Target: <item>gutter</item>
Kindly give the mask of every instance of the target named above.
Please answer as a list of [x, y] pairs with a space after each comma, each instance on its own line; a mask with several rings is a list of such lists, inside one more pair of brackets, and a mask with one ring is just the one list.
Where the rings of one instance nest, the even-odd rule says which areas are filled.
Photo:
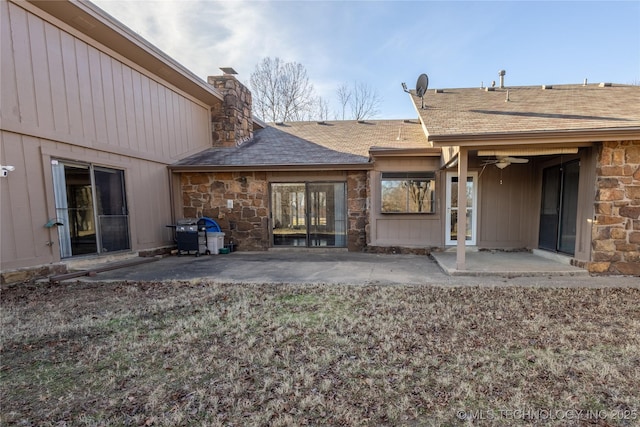
[[376, 156], [380, 157], [385, 156], [416, 156], [437, 157], [441, 156], [442, 152], [441, 148], [426, 147], [416, 148], [396, 148], [374, 147], [376, 146], [369, 148], [369, 152], [371, 156]]
[[438, 147], [451, 146], [484, 147], [488, 145], [511, 145], [534, 144], [576, 144], [580, 146], [589, 146], [595, 142], [622, 140], [633, 140], [640, 139], [640, 127], [628, 127], [630, 128], [584, 129], [577, 130], [514, 132], [507, 132], [472, 134], [429, 135], [429, 141]]
[[308, 164], [286, 165], [239, 165], [235, 166], [231, 165], [169, 165], [168, 170], [175, 173], [186, 172], [237, 172], [290, 171], [333, 171], [356, 170], [373, 170], [373, 163], [361, 163], [357, 164]]

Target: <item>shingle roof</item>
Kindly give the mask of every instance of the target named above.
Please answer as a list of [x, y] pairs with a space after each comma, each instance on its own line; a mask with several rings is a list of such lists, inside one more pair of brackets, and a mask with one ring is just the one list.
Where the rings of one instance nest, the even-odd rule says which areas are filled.
[[375, 120], [362, 123], [355, 121], [298, 122], [277, 125], [269, 124], [266, 128], [255, 131], [253, 140], [238, 147], [228, 148], [211, 148], [181, 160], [172, 166], [267, 166], [368, 164], [369, 160], [369, 151], [371, 147], [392, 148], [425, 148], [429, 147], [425, 134], [418, 120]]
[[[421, 100], [412, 92], [412, 99], [428, 132], [430, 141], [443, 136], [523, 133], [557, 131], [590, 131], [612, 129], [640, 128], [640, 86], [614, 85], [603, 87], [596, 85], [555, 85], [550, 89], [542, 89], [542, 86], [497, 88], [493, 91], [488, 91], [478, 88], [458, 89], [430, 90], [424, 96], [425, 109], [421, 109]], [[509, 101], [506, 101], [508, 91]]]

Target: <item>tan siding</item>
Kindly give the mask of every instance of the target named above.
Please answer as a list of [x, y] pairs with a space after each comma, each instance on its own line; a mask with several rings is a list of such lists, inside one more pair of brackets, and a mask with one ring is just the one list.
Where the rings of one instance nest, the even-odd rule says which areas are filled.
[[2, 189], [2, 204], [0, 213], [2, 220], [2, 253], [0, 257], [3, 265], [13, 262], [24, 263], [30, 263], [34, 261], [41, 263], [51, 262], [52, 258], [51, 250], [45, 243], [50, 239], [49, 232], [44, 226], [48, 219], [43, 183], [41, 160], [38, 141], [34, 138], [24, 137], [13, 133], [1, 132], [2, 144], [2, 162], [16, 167], [7, 178], [2, 178], [0, 182]]
[[[33, 68], [34, 74], [34, 88], [36, 97], [37, 121], [39, 126], [54, 129], [54, 117], [52, 108], [51, 87], [51, 83], [49, 77], [49, 69], [47, 61], [41, 61], [40, 65]], [[31, 57], [32, 63], [38, 63], [37, 58], [47, 57], [44, 27], [44, 23], [32, 15], [29, 15], [29, 29], [31, 45]]]
[[[54, 132], [62, 134], [69, 134], [69, 122], [67, 105], [65, 84], [63, 74], [62, 56], [60, 38], [60, 32], [50, 25], [45, 24], [45, 33], [47, 52], [46, 61], [49, 67], [49, 78], [51, 85], [51, 90], [52, 104], [47, 107], [52, 109], [54, 118]], [[22, 113], [25, 109], [21, 102], [20, 107]], [[44, 104], [41, 108], [47, 108]]]
[[487, 166], [480, 177], [478, 197], [479, 207], [478, 239], [477, 243], [478, 247], [497, 248], [522, 248], [528, 246], [529, 242], [526, 237], [531, 219], [538, 214], [527, 208], [531, 192], [533, 168], [529, 165], [512, 165], [502, 170], [492, 166]]
[[171, 223], [171, 216], [169, 194], [169, 182], [166, 167], [150, 162], [135, 162], [135, 167], [128, 168], [127, 179], [127, 185], [132, 196], [129, 199], [130, 212], [132, 213], [131, 224], [136, 230], [136, 240], [133, 244], [138, 248], [148, 248], [158, 244], [158, 242], [169, 243], [162, 240], [166, 238], [165, 226]]
[[15, 53], [24, 52], [24, 54], [18, 54], [15, 58], [15, 73], [18, 97], [19, 119], [21, 122], [33, 125], [37, 125], [37, 120], [35, 96], [33, 81], [33, 66], [29, 52], [31, 52], [29, 44], [29, 38], [26, 12], [18, 8], [10, 8], [11, 30], [11, 40], [13, 44], [12, 49]]
[[130, 147], [129, 139], [127, 131], [127, 115], [125, 99], [125, 92], [123, 76], [123, 68], [122, 64], [118, 62], [113, 62], [111, 71], [114, 99], [113, 97], [114, 104], [113, 106], [115, 114], [114, 122], [116, 123], [116, 135], [114, 136], [117, 140], [119, 145], [125, 149], [129, 149]]
[[106, 129], [107, 141], [114, 144], [114, 145], [123, 146], [118, 136], [118, 130], [121, 125], [122, 124], [118, 122], [116, 112], [117, 108], [116, 99], [117, 97], [116, 92], [117, 90], [114, 85], [112, 69], [115, 65], [111, 58], [104, 54], [100, 54], [101, 83], [104, 96], [104, 109]]
[[2, 60], [0, 60], [0, 68], [1, 76], [0, 81], [1, 85], [0, 90], [2, 94], [0, 97], [0, 111], [1, 115], [0, 119], [3, 121], [10, 120], [15, 122], [19, 120], [19, 112], [17, 86], [15, 70], [15, 58], [13, 54], [10, 54], [14, 48], [12, 42], [12, 32], [9, 19], [9, 4], [0, 0], [0, 20], [0, 47], [2, 55]]
[[78, 85], [82, 94], [80, 98], [80, 103], [82, 122], [83, 127], [82, 134], [86, 141], [95, 141], [97, 132], [94, 114], [93, 97], [87, 95], [91, 94], [92, 88], [89, 55], [89, 47], [80, 41], [76, 41], [76, 53], [78, 58], [77, 62], [78, 72]]
[[210, 115], [208, 107], [129, 66], [111, 53], [103, 52], [35, 15], [28, 13], [17, 4], [3, 2], [3, 24], [2, 51], [14, 53], [2, 59], [2, 119], [12, 131], [104, 150], [108, 146], [123, 153], [134, 154], [143, 158], [161, 159], [170, 164], [180, 157], [197, 152], [210, 146]]
[[77, 57], [75, 49], [75, 45], [74, 38], [68, 34], [60, 32], [63, 63], [63, 77], [65, 89], [65, 98], [69, 120], [69, 134], [83, 135], [83, 124], [80, 100], [82, 95], [78, 77]]
[[134, 100], [132, 96], [133, 86], [133, 72], [130, 68], [123, 66], [122, 70], [124, 97], [124, 103], [119, 106], [125, 110], [126, 120], [126, 128], [128, 144], [129, 148], [134, 149], [137, 138], [136, 130], [135, 107]]
[[427, 217], [426, 215], [422, 218], [398, 217], [382, 218], [378, 218], [375, 223], [377, 233], [376, 237], [376, 241], [371, 243], [374, 246], [400, 246], [409, 247], [413, 246], [420, 247], [438, 247], [442, 245], [441, 237], [442, 231], [440, 218], [435, 216]]

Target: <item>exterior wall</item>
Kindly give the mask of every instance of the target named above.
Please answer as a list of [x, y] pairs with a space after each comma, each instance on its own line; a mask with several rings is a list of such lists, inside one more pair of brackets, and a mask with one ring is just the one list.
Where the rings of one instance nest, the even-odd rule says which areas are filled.
[[[210, 173], [181, 173], [181, 193], [183, 197], [183, 218], [198, 218], [205, 216], [216, 220], [225, 236], [225, 243], [233, 240], [238, 250], [248, 251], [257, 250], [265, 250], [269, 247], [268, 208], [268, 184], [266, 172], [214, 172]], [[227, 200], [233, 201], [233, 208], [227, 208]]]
[[[33, 13], [12, 2], [0, 1], [1, 80], [0, 131], [1, 144], [0, 163], [15, 166], [16, 170], [0, 180], [2, 226], [0, 264], [4, 281], [6, 271], [54, 264], [61, 262], [56, 229], [45, 229], [44, 224], [55, 215], [51, 159], [71, 160], [124, 170], [130, 221], [131, 246], [133, 251], [157, 248], [172, 243], [172, 235], [165, 225], [172, 222], [169, 181], [166, 166], [180, 158], [211, 146], [210, 107], [183, 92], [44, 12]], [[34, 9], [33, 5], [25, 3], [27, 9]]]
[[[271, 245], [270, 226], [269, 183], [277, 182], [347, 181], [347, 185], [348, 249], [352, 251], [361, 251], [366, 244], [368, 182], [366, 171], [345, 172], [208, 172], [181, 173], [182, 210], [178, 212], [178, 216], [189, 218], [209, 217], [216, 220], [225, 236], [225, 241], [233, 240], [238, 250], [245, 251], [267, 250]], [[228, 207], [228, 200], [233, 201], [233, 208]]]
[[530, 248], [537, 243], [537, 230], [539, 218], [539, 197], [535, 198], [536, 190], [536, 175], [532, 164], [518, 164], [509, 166], [503, 170], [491, 165], [486, 167], [479, 176], [478, 191], [478, 233], [477, 246], [481, 248], [504, 249], [517, 249]]
[[166, 225], [171, 224], [170, 195], [165, 164], [75, 146], [68, 144], [2, 131], [1, 163], [13, 165], [16, 169], [6, 178], [0, 178], [0, 189], [2, 210], [1, 233], [1, 250], [2, 270], [54, 263], [60, 261], [57, 229], [53, 228], [48, 229], [44, 227], [49, 218], [56, 218], [53, 192], [52, 159], [70, 160], [124, 170], [132, 250], [138, 251], [172, 244], [172, 236]]
[[593, 229], [593, 250], [591, 262], [587, 266], [590, 272], [597, 273], [619, 274], [640, 276], [640, 141], [604, 142], [598, 153], [595, 208], [595, 219]]
[[437, 173], [436, 180], [437, 205], [435, 214], [381, 214], [381, 172], [437, 171], [440, 166], [440, 157], [407, 157], [385, 158], [376, 158], [374, 169], [371, 173], [371, 203], [370, 210], [371, 222], [369, 226], [369, 240], [368, 244], [374, 247], [405, 248], [431, 248], [444, 246], [444, 195], [445, 189], [443, 173]]

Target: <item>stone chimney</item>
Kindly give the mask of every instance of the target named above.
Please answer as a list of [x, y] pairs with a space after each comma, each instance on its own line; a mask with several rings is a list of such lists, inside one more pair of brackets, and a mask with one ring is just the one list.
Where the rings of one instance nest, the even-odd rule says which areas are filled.
[[[218, 76], [208, 76], [208, 83], [216, 88], [223, 94], [224, 100], [221, 105], [215, 106], [211, 109], [213, 139], [213, 147], [234, 147], [253, 139], [252, 100], [250, 91], [234, 77], [235, 72], [231, 69], [225, 69], [225, 74]], [[227, 73], [227, 70], [231, 70], [233, 73]]]

